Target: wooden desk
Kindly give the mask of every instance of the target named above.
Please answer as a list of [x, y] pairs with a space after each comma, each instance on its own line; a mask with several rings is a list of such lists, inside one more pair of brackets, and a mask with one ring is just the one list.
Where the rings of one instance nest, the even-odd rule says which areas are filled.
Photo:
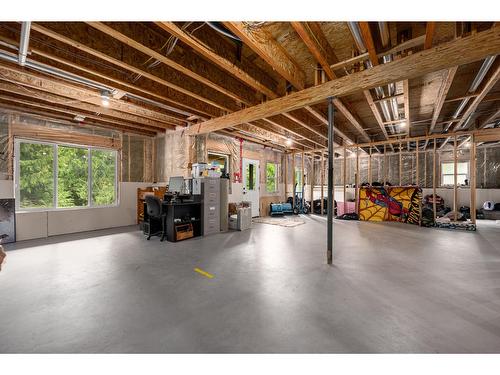
[[160, 199], [163, 199], [164, 195], [166, 191], [166, 187], [148, 187], [144, 188], [137, 188], [137, 212], [136, 223], [138, 224], [144, 220], [145, 204], [145, 196], [152, 193]]
[[[191, 238], [197, 237], [202, 235], [202, 227], [203, 229], [201, 202], [174, 202], [176, 203], [162, 201], [162, 213], [166, 213], [165, 223], [166, 237], [167, 241], [172, 242], [177, 242], [175, 234], [175, 229], [176, 225], [190, 223], [193, 227], [193, 237]], [[143, 203], [143, 211], [145, 214], [144, 219], [147, 220], [147, 214], [146, 203]], [[179, 219], [181, 220], [176, 222], [175, 220]]]

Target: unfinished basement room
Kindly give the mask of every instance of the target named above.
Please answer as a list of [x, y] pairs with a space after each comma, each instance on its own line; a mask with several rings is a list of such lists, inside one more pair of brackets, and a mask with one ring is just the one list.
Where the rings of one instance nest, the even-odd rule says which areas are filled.
[[54, 22], [0, 21], [0, 236], [0, 353], [500, 353], [500, 24], [490, 21], [223, 21], [102, 21]]

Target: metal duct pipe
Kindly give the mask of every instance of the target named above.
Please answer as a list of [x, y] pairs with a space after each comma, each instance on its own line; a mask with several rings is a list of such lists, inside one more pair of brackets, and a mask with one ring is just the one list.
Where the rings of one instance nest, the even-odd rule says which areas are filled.
[[[99, 83], [74, 74], [37, 62], [26, 60], [24, 66], [52, 75], [74, 82], [78, 83], [97, 89], [102, 92], [103, 91], [113, 93], [115, 89], [103, 85]], [[191, 113], [178, 109], [150, 99], [141, 97], [130, 93], [126, 93], [127, 97], [140, 101], [187, 116], [191, 115]], [[6, 52], [0, 51], [0, 59], [16, 63], [17, 59], [15, 55]]]
[[[363, 40], [359, 26], [357, 22], [347, 22], [349, 28], [357, 47], [358, 51], [362, 53], [366, 52], [367, 50]], [[386, 121], [391, 121], [392, 119], [390, 112], [388, 104], [384, 101], [380, 103], [383, 115]], [[375, 91], [378, 99], [385, 97], [384, 91], [383, 91], [382, 87], [375, 87]], [[373, 66], [370, 60], [366, 60], [365, 64], [367, 68], [371, 68]], [[388, 127], [392, 133], [394, 133], [394, 129], [392, 125]]]
[[[46, 73], [60, 77], [65, 79], [83, 84], [100, 90], [112, 91], [114, 90], [102, 85], [95, 82], [61, 70], [49, 66], [44, 64], [39, 63], [26, 60], [24, 66]], [[18, 62], [17, 58], [13, 55], [9, 53], [0, 51], [0, 59], [12, 62]]]
[[387, 22], [378, 22], [378, 27], [380, 32], [381, 40], [383, 47], [385, 48], [389, 45], [390, 37], [389, 30]]
[[[474, 93], [482, 82], [484, 78], [496, 59], [496, 55], [492, 55], [487, 57], [483, 62], [468, 91], [468, 95]], [[452, 117], [454, 119], [458, 118], [458, 117], [464, 109], [468, 102], [469, 102], [470, 98], [464, 98], [460, 103], [454, 113]], [[446, 125], [444, 130], [446, 133], [449, 129], [453, 123], [451, 122]], [[470, 119], [470, 116], [464, 124], [461, 128], [465, 128]]]
[[359, 26], [357, 22], [347, 22], [349, 28], [360, 53], [363, 53], [367, 51], [366, 47], [365, 47], [364, 43]]
[[30, 33], [31, 26], [31, 22], [29, 21], [25, 21], [27, 22], [22, 22], [20, 39], [19, 52], [18, 61], [19, 65], [24, 66], [26, 62], [28, 50]]
[[470, 94], [471, 93], [475, 91], [476, 91], [479, 86], [487, 73], [493, 64], [496, 58], [496, 55], [491, 55], [493, 56], [488, 56], [484, 61], [478, 73], [472, 83], [469, 89]]
[[206, 22], [206, 24], [216, 31], [237, 42], [242, 43], [242, 40], [237, 36], [224, 27], [221, 23], [217, 22]]

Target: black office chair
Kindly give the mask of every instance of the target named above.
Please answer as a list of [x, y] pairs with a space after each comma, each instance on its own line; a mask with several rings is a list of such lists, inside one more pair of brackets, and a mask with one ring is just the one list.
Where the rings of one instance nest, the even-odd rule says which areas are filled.
[[[161, 241], [163, 241], [166, 233], [165, 228], [165, 222], [166, 214], [162, 212], [162, 206], [161, 202], [159, 198], [153, 195], [147, 195], [145, 198], [147, 214], [147, 220], [144, 221], [144, 233], [148, 235], [147, 240], [151, 240], [150, 239], [152, 235], [156, 235], [161, 236]], [[161, 231], [154, 231], [158, 227], [153, 224], [159, 221], [161, 222]]]

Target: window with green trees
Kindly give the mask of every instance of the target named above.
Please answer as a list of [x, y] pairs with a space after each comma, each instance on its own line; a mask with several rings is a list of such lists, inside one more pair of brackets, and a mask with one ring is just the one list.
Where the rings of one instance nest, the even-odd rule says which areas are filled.
[[115, 174], [116, 170], [115, 165], [116, 155], [115, 151], [101, 150], [95, 149], [91, 150], [92, 170], [92, 205], [112, 205], [116, 199], [116, 190], [115, 186], [116, 176]]
[[278, 171], [278, 167], [276, 163], [267, 162], [266, 165], [266, 188], [267, 192], [277, 192], [278, 190], [278, 177], [277, 173]]
[[20, 207], [45, 208], [52, 207], [54, 202], [54, 182], [53, 178], [54, 172], [54, 150], [52, 145], [39, 144], [21, 143], [19, 149], [20, 161], [18, 169], [20, 178], [17, 185], [19, 190], [20, 202]]
[[17, 149], [16, 168], [16, 195], [19, 208], [24, 209], [62, 208], [100, 206], [106, 206], [115, 204], [117, 199], [116, 180], [116, 173], [117, 153], [113, 150], [107, 150], [85, 147], [23, 141], [18, 141], [16, 145]]

